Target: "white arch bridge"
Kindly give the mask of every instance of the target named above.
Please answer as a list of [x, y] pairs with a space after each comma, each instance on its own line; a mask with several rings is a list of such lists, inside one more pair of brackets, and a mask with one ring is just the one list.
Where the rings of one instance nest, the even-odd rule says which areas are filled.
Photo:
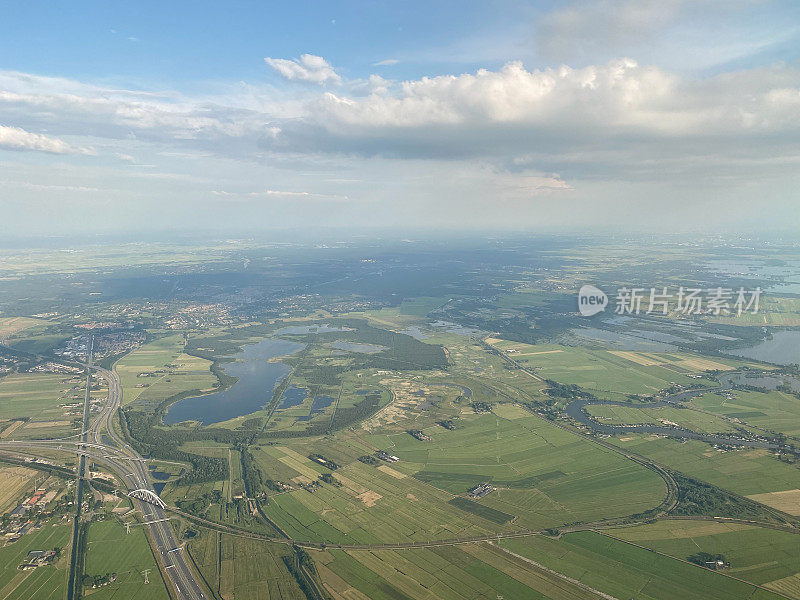
[[128, 497], [149, 503], [164, 509], [166, 506], [159, 496], [152, 491], [147, 489], [137, 489], [128, 493]]

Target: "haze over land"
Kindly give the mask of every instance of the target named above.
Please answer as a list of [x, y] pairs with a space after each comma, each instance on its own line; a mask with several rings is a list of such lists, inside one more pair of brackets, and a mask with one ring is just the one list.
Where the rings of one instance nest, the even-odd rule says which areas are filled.
[[41, 2], [19, 3], [3, 8], [9, 27], [0, 40], [0, 205], [4, 210], [0, 231], [4, 235], [257, 229], [374, 227], [464, 229], [481, 227], [524, 229], [797, 229], [800, 127], [800, 7], [792, 1], [606, 1], [596, 2], [401, 3], [393, 6], [364, 4], [238, 5], [141, 2], [111, 10], [94, 1], [62, 10], [44, 10]]

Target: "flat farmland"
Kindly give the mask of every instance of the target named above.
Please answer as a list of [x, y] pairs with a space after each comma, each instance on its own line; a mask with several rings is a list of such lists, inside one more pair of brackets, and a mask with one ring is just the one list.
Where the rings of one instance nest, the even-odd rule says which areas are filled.
[[472, 486], [488, 480], [498, 489], [480, 500], [480, 504], [516, 516], [515, 525], [538, 529], [575, 521], [589, 521], [635, 513], [657, 506], [666, 494], [663, 482], [657, 474], [614, 453], [556, 427], [512, 405], [495, 406], [495, 414], [464, 416], [460, 427], [451, 432], [436, 425], [424, 430], [433, 440], [422, 443], [406, 433], [370, 437], [373, 445], [386, 448], [402, 460], [392, 467], [407, 473], [422, 481], [456, 495], [464, 495]]
[[413, 600], [470, 600], [480, 598], [513, 598], [539, 600], [592, 600], [602, 598], [599, 594], [542, 569], [535, 568], [529, 563], [491, 544], [482, 543], [426, 549], [401, 550], [311, 552], [326, 590], [337, 600], [353, 599], [364, 600], [397, 600], [401, 598]]
[[[304, 539], [345, 543], [361, 543], [459, 538], [506, 530], [553, 527], [576, 521], [587, 521], [633, 514], [659, 505], [667, 491], [658, 474], [579, 437], [559, 429], [511, 405], [501, 405], [490, 415], [464, 414], [453, 432], [436, 425], [424, 428], [433, 441], [423, 443], [405, 432], [363, 434], [357, 439], [368, 448], [385, 449], [402, 460], [379, 469], [348, 458], [348, 453], [341, 452], [333, 458], [347, 463], [333, 475], [343, 484], [339, 487], [326, 484], [313, 493], [300, 489], [271, 496], [265, 510], [289, 534]], [[264, 446], [253, 452], [265, 472], [298, 486], [316, 480], [328, 470], [287, 446]], [[487, 480], [498, 489], [477, 502], [465, 498], [468, 489]], [[341, 445], [355, 444], [355, 439], [342, 436]]]
[[702, 551], [713, 555], [722, 554], [731, 565], [728, 574], [765, 587], [794, 598], [800, 598], [800, 535], [739, 524], [689, 521], [671, 521], [667, 520], [632, 528], [622, 529], [610, 532], [613, 536], [683, 559]]
[[631, 434], [621, 438], [611, 438], [607, 440], [628, 450], [647, 457], [678, 471], [745, 496], [764, 493], [800, 489], [800, 471], [796, 466], [781, 462], [762, 449], [745, 449], [730, 451], [721, 451], [704, 442], [689, 440], [683, 443], [676, 440], [638, 434]]
[[[502, 547], [620, 599], [641, 600], [777, 600], [781, 597], [767, 590], [758, 589], [752, 584], [732, 579], [715, 572], [640, 548], [595, 532], [569, 533], [558, 540], [538, 536], [500, 541]], [[612, 530], [614, 536], [621, 530]]]
[[[531, 345], [491, 338], [488, 342], [511, 358], [527, 367], [534, 368], [542, 377], [566, 384], [575, 384], [590, 390], [631, 394], [650, 394], [675, 384], [687, 386], [697, 383], [697, 379], [687, 376], [691, 374], [700, 374], [709, 369], [728, 370], [745, 363], [741, 361], [716, 358], [712, 359], [686, 353], [655, 353], [608, 351], [551, 344]], [[712, 381], [706, 381], [706, 385], [712, 385]]]
[[[46, 523], [40, 530], [27, 534], [14, 543], [0, 549], [0, 598], [12, 600], [60, 600], [66, 593], [69, 547], [71, 532], [71, 525]], [[17, 567], [26, 560], [28, 551], [47, 549], [62, 548], [62, 554], [55, 564], [41, 567], [31, 571], [19, 571]]]
[[[5, 438], [20, 439], [65, 436], [75, 434], [82, 411], [82, 405], [85, 395], [85, 376], [50, 373], [16, 373], [0, 378], [0, 418], [12, 419], [26, 417], [26, 422], [17, 424], [12, 422], [0, 435]], [[107, 396], [107, 390], [104, 386], [92, 391], [93, 400]]]
[[[116, 521], [106, 520], [91, 523], [88, 530], [84, 574], [91, 576], [117, 573], [116, 581], [95, 590], [87, 590], [86, 595], [97, 600], [110, 599], [120, 600], [135, 599], [143, 600], [169, 598], [168, 593], [158, 572], [157, 566], [142, 526], [131, 527], [131, 534], [126, 534], [125, 528]], [[145, 586], [142, 572], [146, 569], [150, 569], [150, 584]]]
[[23, 467], [13, 466], [0, 466], [0, 514], [13, 507], [16, 500], [27, 487], [37, 473], [37, 471]]
[[792, 394], [779, 391], [752, 391], [736, 390], [731, 392], [733, 399], [728, 399], [725, 395], [712, 393], [691, 399], [691, 404], [707, 411], [739, 419], [741, 421], [755, 426], [780, 432], [790, 436], [800, 436], [800, 400]]
[[205, 530], [200, 538], [192, 541], [188, 546], [190, 554], [197, 564], [204, 578], [219, 597], [240, 600], [288, 600], [305, 597], [294, 579], [285, 566], [283, 558], [290, 555], [291, 551], [285, 545], [240, 538]]
[[[336, 471], [334, 476], [340, 485], [323, 484], [314, 493], [301, 489], [271, 496], [264, 508], [269, 517], [291, 536], [304, 540], [351, 544], [431, 540], [474, 536], [514, 528], [509, 525], [502, 526], [471, 513], [455, 509], [449, 502], [454, 495], [397, 472], [389, 473], [356, 461]], [[294, 472], [295, 476], [287, 481], [295, 485], [312, 482], [328, 470], [285, 447], [266, 447], [265, 451]]]
[[58, 405], [67, 402], [77, 402], [82, 401], [85, 388], [80, 379], [61, 374], [39, 373], [13, 373], [0, 378], [0, 418], [33, 417], [37, 420], [63, 419], [64, 412]]
[[22, 331], [41, 324], [42, 325], [46, 323], [46, 321], [27, 317], [0, 317], [0, 339], [4, 340]]
[[210, 361], [183, 353], [183, 335], [169, 335], [143, 345], [121, 359], [116, 366], [124, 391], [123, 402], [128, 405], [134, 402], [143, 407], [153, 408], [167, 398], [181, 392], [192, 390], [210, 391], [219, 381], [210, 371]]

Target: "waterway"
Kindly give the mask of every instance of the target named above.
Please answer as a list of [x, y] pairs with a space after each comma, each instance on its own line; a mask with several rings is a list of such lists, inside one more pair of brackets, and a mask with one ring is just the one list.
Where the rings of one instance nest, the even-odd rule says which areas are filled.
[[223, 391], [201, 396], [182, 399], [170, 406], [164, 417], [165, 424], [173, 424], [188, 420], [195, 420], [205, 425], [224, 421], [254, 412], [263, 408], [272, 400], [274, 390], [291, 371], [289, 365], [278, 362], [269, 362], [269, 359], [294, 353], [301, 349], [304, 345], [299, 343], [277, 339], [269, 339], [243, 347], [243, 351], [233, 356], [235, 362], [225, 364], [223, 368], [227, 374], [239, 378], [231, 387]]
[[[611, 425], [599, 423], [591, 418], [584, 409], [587, 405], [598, 405], [633, 406], [629, 403], [606, 400], [585, 400], [581, 399], [570, 402], [565, 409], [566, 414], [574, 420], [586, 426], [596, 433], [608, 435], [616, 435], [630, 433], [640, 433], [699, 440], [714, 444], [735, 445], [756, 448], [777, 448], [777, 445], [763, 440], [747, 439], [710, 434], [700, 433], [680, 428], [647, 424], [641, 425]], [[677, 404], [706, 393], [729, 389], [735, 383], [739, 384], [745, 381], [744, 375], [740, 373], [730, 373], [720, 378], [721, 386], [717, 388], [709, 389], [688, 390], [671, 396], [662, 401], [638, 405], [643, 408], [658, 408]], [[750, 378], [746, 378], [746, 384], [758, 387], [759, 378]], [[760, 378], [761, 379], [777, 379], [775, 378]]]

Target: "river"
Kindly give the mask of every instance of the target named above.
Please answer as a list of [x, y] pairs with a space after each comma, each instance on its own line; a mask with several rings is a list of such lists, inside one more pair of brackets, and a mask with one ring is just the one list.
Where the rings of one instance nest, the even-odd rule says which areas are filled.
[[[745, 446], [755, 448], [779, 448], [777, 444], [759, 440], [750, 440], [719, 435], [701, 433], [679, 428], [646, 424], [642, 425], [609, 425], [596, 422], [583, 410], [586, 405], [598, 405], [633, 406], [643, 408], [656, 408], [679, 404], [689, 399], [706, 393], [727, 390], [735, 383], [742, 383], [737, 376], [742, 373], [731, 373], [720, 376], [721, 386], [717, 388], [707, 389], [689, 390], [675, 394], [661, 401], [639, 405], [607, 400], [575, 400], [566, 405], [565, 412], [570, 418], [588, 427], [595, 433], [610, 435], [616, 435], [630, 433], [640, 433], [699, 440], [716, 444]], [[760, 378], [749, 378], [745, 381], [750, 385], [755, 385]]]

